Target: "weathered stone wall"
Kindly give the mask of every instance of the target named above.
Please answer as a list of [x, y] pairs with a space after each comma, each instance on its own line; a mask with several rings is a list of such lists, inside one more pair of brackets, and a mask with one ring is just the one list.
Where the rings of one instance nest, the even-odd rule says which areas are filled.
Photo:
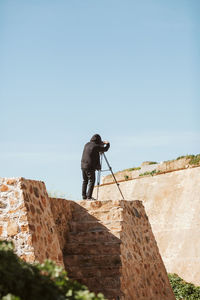
[[[121, 250], [122, 272], [121, 280], [122, 282], [122, 289], [125, 295], [125, 299], [147, 299], [151, 300], [162, 299], [174, 299], [165, 268], [157, 246], [157, 244], [153, 235], [149, 221], [141, 201], [120, 201], [123, 208], [122, 225], [120, 238], [121, 240]], [[134, 298], [131, 297], [135, 294]]]
[[[172, 273], [176, 273], [187, 281], [200, 285], [200, 221], [199, 217], [200, 213], [200, 167], [196, 167], [172, 172], [155, 176], [140, 177], [140, 178], [120, 183], [120, 187], [126, 200], [137, 199], [142, 200], [149, 219], [162, 257], [168, 272]], [[99, 188], [99, 200], [116, 199], [120, 199], [120, 194], [117, 188], [116, 184], [108, 184]], [[96, 195], [96, 191], [94, 191], [94, 196]]]
[[17, 255], [29, 262], [33, 262], [35, 259], [34, 249], [32, 241], [32, 234], [30, 230], [28, 218], [28, 214], [24, 199], [23, 186], [23, 178], [11, 179], [6, 179], [0, 178], [0, 233], [1, 239], [13, 240], [15, 244], [16, 250]]
[[94, 292], [103, 292], [108, 299], [135, 300], [175, 300], [174, 296], [170, 287], [165, 268], [163, 264], [143, 206], [140, 201], [82, 201], [78, 203], [61, 199], [49, 198], [46, 191], [45, 184], [42, 182], [19, 178], [15, 179], [0, 179], [0, 228], [1, 238], [14, 241], [16, 248], [16, 252], [19, 256], [27, 261], [32, 262], [36, 260], [41, 262], [48, 257], [58, 264], [63, 264], [71, 278], [76, 279], [85, 284]]
[[64, 259], [65, 265], [71, 277], [83, 283], [96, 292], [103, 292], [108, 299], [118, 298], [128, 300], [165, 300], [175, 299], [154, 237], [148, 219], [141, 201], [113, 201], [81, 201], [72, 205], [72, 219], [70, 231], [67, 240], [67, 245], [64, 252]]
[[[116, 176], [117, 181], [121, 181], [134, 179], [138, 178], [144, 174], [146, 172], [150, 173], [150, 172], [154, 171], [156, 176], [156, 174], [158, 174], [180, 170], [189, 168], [193, 168], [199, 166], [200, 166], [200, 163], [196, 164], [197, 165], [192, 165], [188, 162], [190, 162], [191, 158], [190, 158], [185, 157], [180, 159], [175, 160], [167, 161], [159, 163], [144, 162], [140, 167], [134, 169], [136, 169], [137, 170], [128, 169], [115, 173], [115, 178]], [[110, 173], [109, 175], [102, 177], [102, 184], [111, 183], [109, 182], [114, 182], [113, 176]]]
[[67, 239], [70, 229], [70, 224], [72, 221], [72, 212], [74, 204], [74, 202], [60, 198], [49, 198], [52, 213], [56, 227], [56, 229], [60, 245], [60, 246], [62, 253], [65, 247], [66, 247]]
[[45, 185], [43, 182], [31, 180], [26, 180], [22, 177], [17, 179], [1, 179], [0, 184], [0, 199], [1, 203], [0, 220], [0, 227], [2, 232], [1, 237], [7, 239], [12, 239], [14, 242], [16, 247], [16, 251], [18, 255], [28, 261], [32, 261], [36, 260], [40, 262], [47, 258], [54, 260], [58, 264], [63, 265], [63, 259], [60, 247], [55, 224], [51, 210], [50, 204]]
[[72, 222], [70, 222], [70, 229], [66, 246], [64, 250], [64, 263], [70, 277], [79, 281], [88, 286], [92, 291], [105, 293], [103, 294], [110, 299], [116, 299], [116, 297], [120, 295], [120, 267], [121, 263], [120, 256], [120, 237], [121, 211], [118, 203], [110, 201], [83, 201], [72, 204]]

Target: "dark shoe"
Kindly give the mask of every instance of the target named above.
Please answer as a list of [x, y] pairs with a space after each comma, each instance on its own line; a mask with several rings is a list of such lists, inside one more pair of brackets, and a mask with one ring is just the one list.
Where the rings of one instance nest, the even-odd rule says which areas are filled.
[[83, 200], [87, 200], [87, 197], [85, 196], [82, 197]]
[[96, 201], [96, 199], [92, 197], [91, 198], [87, 198], [88, 201]]

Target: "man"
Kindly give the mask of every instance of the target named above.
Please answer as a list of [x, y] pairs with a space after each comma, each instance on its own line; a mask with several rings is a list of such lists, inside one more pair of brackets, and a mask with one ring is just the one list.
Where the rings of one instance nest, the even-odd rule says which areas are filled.
[[[95, 171], [101, 169], [100, 160], [100, 153], [102, 152], [106, 152], [110, 147], [110, 143], [107, 141], [102, 141], [100, 136], [99, 134], [95, 134], [91, 139], [84, 147], [84, 148], [81, 161], [81, 166], [83, 179], [82, 190], [82, 195], [83, 199], [94, 200], [96, 199], [92, 198], [92, 194], [95, 182]], [[88, 185], [88, 189], [87, 191], [87, 187]]]

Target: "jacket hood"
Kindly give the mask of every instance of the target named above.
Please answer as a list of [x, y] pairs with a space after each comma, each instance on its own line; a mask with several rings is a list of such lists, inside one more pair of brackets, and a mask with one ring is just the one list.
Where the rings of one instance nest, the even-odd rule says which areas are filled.
[[102, 140], [100, 135], [98, 134], [94, 134], [96, 135], [93, 135], [90, 141], [93, 142], [97, 143], [98, 144], [102, 143]]

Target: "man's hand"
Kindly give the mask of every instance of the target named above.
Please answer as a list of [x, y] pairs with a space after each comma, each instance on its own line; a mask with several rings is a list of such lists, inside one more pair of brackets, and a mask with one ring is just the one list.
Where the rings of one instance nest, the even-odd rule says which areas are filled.
[[103, 141], [103, 144], [109, 144], [109, 142], [107, 141]]

